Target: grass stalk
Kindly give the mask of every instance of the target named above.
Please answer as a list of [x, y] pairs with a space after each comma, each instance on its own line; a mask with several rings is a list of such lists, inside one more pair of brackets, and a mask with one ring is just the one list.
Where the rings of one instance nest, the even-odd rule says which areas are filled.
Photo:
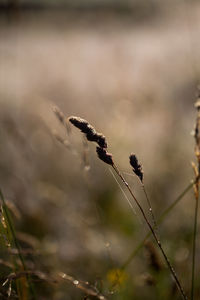
[[192, 165], [195, 175], [196, 180], [193, 186], [194, 187], [195, 205], [194, 219], [193, 232], [193, 238], [192, 259], [192, 268], [191, 289], [191, 300], [195, 299], [194, 298], [195, 278], [195, 274], [196, 254], [196, 248], [197, 228], [198, 215], [199, 197], [199, 188], [200, 168], [200, 96], [198, 96], [198, 98], [195, 104], [195, 108], [197, 109], [197, 116], [196, 120], [194, 133], [195, 145], [195, 154], [197, 161], [197, 165], [193, 163], [192, 164]]
[[[187, 193], [193, 187], [194, 181], [192, 181], [174, 201], [174, 202], [167, 207], [158, 219], [157, 221], [157, 225], [161, 224], [165, 218], [179, 202]], [[125, 269], [131, 262], [136, 255], [143, 246], [145, 242], [151, 235], [151, 231], [149, 231], [145, 236], [144, 238], [137, 246], [132, 252], [127, 259], [123, 264], [121, 267], [121, 269]]]
[[183, 299], [186, 300], [188, 299], [178, 278], [175, 271], [170, 262], [164, 250], [160, 241], [157, 236], [153, 227], [148, 220], [148, 219], [142, 207], [137, 199], [134, 194], [129, 185], [115, 164], [113, 162], [113, 168], [117, 175], [119, 176], [123, 183], [125, 185], [132, 197], [136, 203], [143, 217], [153, 236], [161, 252], [170, 271], [174, 279], [181, 294]]
[[144, 183], [141, 183], [143, 191], [145, 195], [145, 197], [147, 201], [149, 208], [150, 213], [152, 218], [153, 223], [153, 227], [156, 231], [158, 229], [157, 227], [157, 223], [153, 212], [151, 202], [146, 191], [146, 189]]
[[[156, 233], [153, 226], [152, 226], [147, 217], [144, 210], [135, 196], [132, 190], [119, 170], [115, 164], [113, 160], [112, 154], [107, 152], [107, 144], [106, 137], [102, 134], [97, 132], [94, 127], [90, 125], [88, 121], [75, 116], [71, 116], [68, 120], [83, 133], [84, 133], [88, 141], [96, 142], [99, 145], [96, 147], [96, 151], [99, 158], [101, 160], [105, 163], [111, 166], [119, 177], [131, 195], [131, 196], [137, 205], [144, 219], [154, 238], [161, 252], [170, 271], [174, 279], [183, 299], [187, 300], [187, 297], [179, 280], [174, 269], [173, 268], [166, 254]], [[143, 174], [142, 167], [139, 163], [136, 156], [132, 153], [129, 158], [130, 159], [130, 163], [133, 168], [134, 173], [140, 178], [141, 182], [143, 181]]]
[[133, 172], [137, 177], [145, 195], [145, 196], [151, 217], [153, 222], [153, 226], [155, 229], [156, 231], [157, 227], [157, 226], [154, 214], [152, 208], [151, 202], [146, 191], [146, 189], [144, 183], [144, 175], [143, 168], [139, 161], [138, 160], [137, 156], [133, 153], [131, 153], [129, 157], [129, 161], [131, 166], [132, 166], [132, 170]]
[[196, 245], [197, 229], [198, 212], [198, 209], [199, 197], [196, 197], [195, 206], [195, 211], [194, 224], [193, 237], [193, 241], [192, 258], [192, 272], [191, 289], [191, 300], [195, 299], [194, 298], [194, 291], [195, 275], [195, 266], [196, 250]]

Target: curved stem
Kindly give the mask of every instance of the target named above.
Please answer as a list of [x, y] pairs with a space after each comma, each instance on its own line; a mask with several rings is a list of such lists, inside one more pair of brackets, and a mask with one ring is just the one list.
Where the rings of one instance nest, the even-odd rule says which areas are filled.
[[186, 295], [174, 270], [162, 246], [160, 241], [157, 236], [154, 230], [154, 229], [148, 220], [144, 211], [142, 207], [133, 193], [131, 189], [125, 179], [116, 166], [116, 165], [113, 164], [113, 168], [118, 175], [121, 179], [124, 184], [130, 193], [132, 197], [136, 203], [143, 217], [153, 236], [155, 240], [163, 255], [167, 265], [170, 270], [173, 277], [179, 289], [183, 299], [186, 300], [188, 299]]
[[[148, 204], [150, 213], [152, 218], [153, 224], [154, 229], [157, 230], [158, 228], [157, 229], [157, 224], [152, 208], [151, 202], [146, 191], [146, 189], [144, 183], [141, 183], [142, 187], [143, 190]], [[158, 234], [158, 231], [157, 232]]]

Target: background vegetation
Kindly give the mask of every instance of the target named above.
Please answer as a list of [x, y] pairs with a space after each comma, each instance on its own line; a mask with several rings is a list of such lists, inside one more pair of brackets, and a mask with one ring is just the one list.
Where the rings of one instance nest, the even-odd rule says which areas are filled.
[[[152, 203], [156, 219], [181, 194], [194, 177], [190, 162], [195, 159], [193, 138], [191, 134], [196, 116], [194, 107], [200, 70], [200, 6], [198, 1], [161, 1], [143, 1], [89, 1], [85, 2], [79, 1], [36, 1], [9, 1], [1, 1], [0, 26], [0, 185], [14, 225], [16, 235], [27, 270], [31, 270], [32, 274], [5, 281], [12, 272], [23, 272], [16, 244], [9, 226], [6, 222], [5, 207], [2, 202], [1, 225], [1, 265], [0, 278], [2, 285], [0, 291], [2, 299], [9, 298], [31, 299], [27, 287], [33, 281], [32, 293], [36, 299], [83, 299], [88, 293], [88, 282], [109, 299], [180, 299], [164, 262], [151, 238], [130, 261], [130, 256], [148, 232], [138, 210], [133, 214], [118, 184], [107, 166], [97, 159], [94, 144], [87, 145], [81, 134], [73, 127], [68, 138], [69, 147], [65, 147], [55, 139], [55, 133], [66, 139], [66, 131], [60, 124], [52, 110], [52, 105], [57, 105], [67, 117], [75, 115], [85, 118], [106, 136], [116, 162], [148, 213], [148, 208], [141, 188], [129, 165], [129, 153], [135, 152], [143, 166], [146, 188]], [[193, 224], [195, 201], [191, 188], [159, 226], [159, 235], [166, 250], [188, 295], [190, 291], [191, 276]], [[200, 298], [200, 284], [197, 275], [195, 283], [195, 300]], [[62, 278], [61, 271], [73, 277]], [[196, 275], [200, 270], [197, 262]], [[196, 260], [200, 259], [198, 250]], [[91, 293], [88, 299], [93, 299]], [[77, 283], [74, 279], [82, 281]]]

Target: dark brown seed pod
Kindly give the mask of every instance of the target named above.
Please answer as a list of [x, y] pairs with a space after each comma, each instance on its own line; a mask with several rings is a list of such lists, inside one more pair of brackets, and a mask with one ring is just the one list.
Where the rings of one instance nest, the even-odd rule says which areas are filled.
[[100, 159], [106, 163], [110, 165], [114, 165], [113, 159], [112, 158], [112, 154], [107, 152], [106, 149], [99, 147], [97, 147], [96, 150], [97, 154], [99, 158]]
[[142, 183], [143, 181], [143, 174], [142, 165], [140, 164], [139, 163], [137, 158], [135, 154], [131, 154], [129, 158], [130, 160], [130, 164], [133, 168], [133, 172], [137, 175], [135, 176], [138, 176]]
[[69, 121], [76, 127], [80, 129], [86, 136], [89, 142], [90, 141], [96, 142], [99, 146], [103, 148], [107, 148], [107, 144], [106, 139], [104, 135], [100, 133], [97, 133], [94, 127], [89, 124], [88, 121], [85, 120], [78, 117], [72, 116], [73, 117], [69, 117]]
[[103, 134], [99, 133], [97, 133], [97, 141], [98, 145], [102, 148], [107, 148], [107, 143], [106, 138]]
[[76, 127], [80, 129], [82, 132], [86, 134], [90, 132], [92, 133], [93, 130], [95, 135], [96, 131], [91, 127], [93, 126], [89, 126], [89, 123], [85, 120], [81, 118], [73, 116], [71, 116], [70, 118], [69, 116], [69, 121]]

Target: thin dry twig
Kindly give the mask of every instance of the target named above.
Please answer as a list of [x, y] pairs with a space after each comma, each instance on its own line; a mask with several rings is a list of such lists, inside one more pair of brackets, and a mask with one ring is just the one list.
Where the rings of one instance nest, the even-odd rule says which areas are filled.
[[57, 279], [52, 276], [41, 271], [35, 270], [27, 270], [25, 271], [13, 272], [8, 275], [5, 280], [2, 286], [5, 286], [8, 282], [21, 278], [28, 276], [36, 276], [38, 279], [52, 283], [57, 283]]
[[58, 277], [63, 278], [61, 279], [66, 280], [70, 282], [77, 288], [81, 290], [87, 294], [87, 296], [91, 296], [95, 297], [100, 300], [107, 300], [107, 299], [104, 295], [100, 293], [96, 287], [89, 284], [88, 282], [84, 282], [76, 279], [69, 275], [65, 273], [58, 273]]
[[144, 183], [144, 173], [142, 167], [142, 166], [139, 162], [135, 154], [131, 153], [129, 157], [130, 165], [132, 166], [133, 170], [133, 171], [138, 178], [141, 185], [144, 193], [145, 195], [146, 200], [149, 207], [149, 209], [152, 219], [155, 230], [157, 230], [157, 225], [156, 221], [152, 208], [151, 202], [148, 196]]

